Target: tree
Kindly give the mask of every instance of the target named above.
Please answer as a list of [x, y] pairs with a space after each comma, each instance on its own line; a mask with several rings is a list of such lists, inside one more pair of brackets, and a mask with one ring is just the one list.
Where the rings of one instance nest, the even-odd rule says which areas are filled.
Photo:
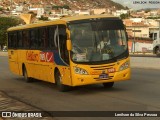
[[65, 6], [61, 6], [66, 9], [70, 9], [71, 8], [67, 5], [63, 5]]
[[4, 10], [2, 9], [4, 8], [0, 7], [0, 11]]
[[48, 21], [48, 17], [44, 17], [43, 15], [38, 19], [44, 21]]
[[125, 19], [129, 17], [129, 14], [121, 14], [120, 17], [121, 19]]
[[2, 49], [3, 45], [6, 45], [7, 43], [7, 29], [14, 26], [18, 25], [22, 23], [22, 20], [18, 18], [12, 17], [0, 17], [0, 45]]

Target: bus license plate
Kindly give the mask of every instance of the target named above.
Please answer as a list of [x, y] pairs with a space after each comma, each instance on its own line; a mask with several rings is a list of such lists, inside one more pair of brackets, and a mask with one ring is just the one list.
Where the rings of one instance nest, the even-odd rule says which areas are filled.
[[99, 75], [100, 80], [101, 79], [105, 79], [108, 78], [108, 74], [103, 74]]

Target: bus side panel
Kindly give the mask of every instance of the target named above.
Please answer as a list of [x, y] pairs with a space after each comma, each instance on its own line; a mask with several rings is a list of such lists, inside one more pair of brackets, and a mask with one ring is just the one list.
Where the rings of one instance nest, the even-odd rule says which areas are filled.
[[53, 79], [54, 78], [53, 73], [54, 75], [53, 70], [53, 63], [41, 63], [38, 65], [39, 73], [39, 79], [42, 80], [49, 82], [54, 82]]
[[10, 70], [14, 73], [19, 75], [19, 71], [18, 58], [18, 51], [16, 50], [9, 50], [8, 53], [9, 58], [9, 62]]
[[18, 63], [19, 71], [19, 75], [23, 75], [22, 64], [23, 66], [24, 61], [23, 60], [24, 54], [23, 50], [19, 50], [17, 51], [18, 57]]
[[[45, 81], [54, 83], [54, 70], [55, 66], [53, 62], [48, 62], [44, 61], [47, 59], [45, 58], [44, 59], [40, 57], [47, 57], [46, 56], [45, 54], [49, 52], [47, 52], [45, 53], [41, 51], [37, 50], [25, 50], [27, 51], [23, 52], [24, 57], [23, 58], [24, 63], [28, 72], [28, 76], [33, 78]], [[48, 54], [47, 55], [48, 57]]]
[[40, 79], [40, 74], [41, 68], [39, 66], [39, 53], [38, 55], [39, 51], [35, 50], [30, 51], [32, 50], [24, 50], [22, 54], [24, 55], [22, 59], [24, 60], [22, 60], [25, 65], [25, 66], [27, 70], [28, 76], [32, 78], [39, 79]]

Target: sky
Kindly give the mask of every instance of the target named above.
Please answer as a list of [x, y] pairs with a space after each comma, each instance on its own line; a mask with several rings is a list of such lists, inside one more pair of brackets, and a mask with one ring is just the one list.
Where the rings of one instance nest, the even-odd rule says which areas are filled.
[[[122, 4], [124, 6], [126, 6], [130, 8], [134, 9], [138, 10], [137, 9], [152, 8], [160, 8], [160, 0], [112, 0], [112, 1]], [[135, 4], [135, 2], [141, 2], [142, 1], [147, 2], [145, 4], [141, 4], [139, 3]], [[150, 3], [149, 2], [149, 1], [153, 3], [152, 4]], [[156, 2], [154, 5], [153, 2]]]

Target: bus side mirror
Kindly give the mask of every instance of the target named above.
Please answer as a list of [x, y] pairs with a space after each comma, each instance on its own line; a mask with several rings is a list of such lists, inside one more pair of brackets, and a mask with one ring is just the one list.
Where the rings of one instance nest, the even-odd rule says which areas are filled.
[[72, 50], [72, 45], [71, 40], [67, 40], [67, 50], [70, 51]]

